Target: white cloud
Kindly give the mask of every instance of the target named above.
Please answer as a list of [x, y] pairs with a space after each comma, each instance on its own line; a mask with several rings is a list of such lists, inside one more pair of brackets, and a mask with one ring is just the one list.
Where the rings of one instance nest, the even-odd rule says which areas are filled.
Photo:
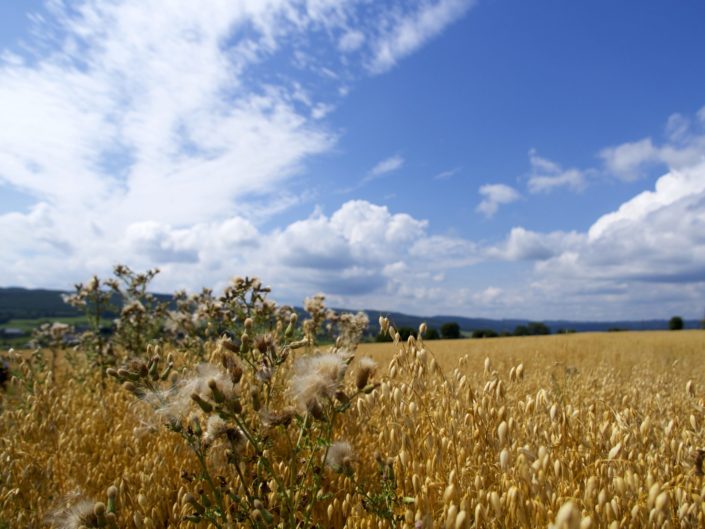
[[690, 130], [690, 122], [688, 118], [679, 113], [675, 113], [670, 115], [667, 121], [665, 131], [670, 142], [678, 142], [686, 138]]
[[350, 30], [343, 34], [343, 36], [339, 39], [338, 43], [338, 47], [341, 52], [349, 53], [358, 50], [363, 44], [365, 40], [365, 34], [358, 30]]
[[373, 47], [373, 56], [368, 68], [374, 73], [381, 73], [390, 69], [401, 59], [411, 53], [444, 30], [450, 24], [457, 20], [474, 4], [474, 0], [438, 0], [422, 3], [416, 11], [401, 16], [392, 12], [387, 22], [388, 28]]
[[[601, 216], [584, 232], [539, 232], [520, 227], [513, 228], [501, 244], [480, 249], [482, 260], [519, 261], [530, 267], [521, 281], [512, 285], [519, 263], [515, 263], [503, 289], [502, 301], [513, 298], [517, 303], [504, 305], [502, 309], [527, 314], [540, 307], [547, 316], [579, 319], [664, 318], [677, 313], [700, 318], [705, 297], [705, 164], [705, 134], [695, 128], [696, 124], [686, 117], [669, 118], [666, 143], [658, 146], [651, 141], [626, 143], [609, 151], [613, 154], [611, 170], [622, 174], [636, 175], [649, 159], [669, 167], [651, 189], [639, 193], [614, 210]], [[532, 166], [545, 172], [561, 173], [563, 169], [554, 162], [536, 157]]]
[[513, 188], [504, 184], [487, 184], [480, 187], [479, 192], [484, 198], [477, 207], [476, 211], [484, 214], [487, 218], [491, 218], [497, 211], [500, 205], [508, 204], [519, 200], [522, 196]]
[[581, 191], [586, 185], [585, 176], [584, 172], [574, 168], [563, 170], [559, 164], [539, 156], [535, 150], [531, 149], [529, 153], [531, 168], [531, 173], [529, 177], [528, 184], [529, 192], [533, 194], [538, 193], [547, 193], [552, 191], [557, 188], [566, 187], [574, 191]]
[[[693, 125], [686, 117], [670, 118], [668, 143], [660, 146], [647, 142], [623, 144], [630, 148], [617, 149], [620, 169], [631, 173], [647, 158], [638, 153], [651, 152], [656, 159], [670, 168], [655, 183], [654, 188], [637, 194], [615, 210], [600, 217], [584, 232], [537, 232], [521, 227], [513, 228], [503, 243], [482, 250], [484, 260], [523, 261], [532, 266], [524, 281], [512, 288], [506, 284], [502, 298], [517, 295], [517, 303], [510, 308], [522, 306], [528, 311], [537, 306], [542, 306], [545, 314], [582, 319], [599, 319], [668, 317], [676, 313], [700, 318], [705, 294], [705, 145], [703, 134], [693, 130]], [[558, 164], [542, 159], [535, 164], [546, 171], [560, 171]]]
[[[333, 150], [338, 136], [325, 120], [339, 101], [320, 94], [347, 94], [351, 84], [368, 73], [367, 66], [391, 32], [416, 20], [428, 38], [427, 2], [397, 2], [380, 7], [363, 0], [260, 1], [188, 3], [151, 0], [83, 1], [72, 3], [50, 2], [51, 16], [37, 21], [36, 35], [44, 35], [27, 58], [6, 50], [0, 56], [0, 193], [5, 185], [35, 198], [32, 210], [0, 215], [1, 240], [6, 251], [0, 273], [6, 283], [33, 286], [65, 286], [94, 272], [106, 274], [115, 262], [126, 261], [135, 267], [162, 265], [161, 283], [197, 287], [225, 278], [236, 265], [258, 274], [266, 256], [257, 246], [278, 236], [258, 231], [257, 224], [303, 199], [290, 185], [312, 156]], [[332, 249], [342, 240], [354, 257], [364, 243], [352, 244], [323, 221], [319, 223]], [[408, 227], [416, 222], [409, 216], [390, 216], [389, 231], [403, 240]], [[277, 77], [261, 76], [271, 59], [290, 63], [292, 71], [278, 71]], [[316, 54], [322, 40], [356, 55]], [[404, 160], [397, 155], [378, 167], [376, 175], [400, 168]], [[294, 223], [282, 229], [293, 245], [303, 243]], [[423, 44], [423, 39], [403, 48], [404, 56]], [[349, 268], [347, 276], [360, 282], [365, 275]], [[317, 76], [316, 90], [311, 89], [310, 75]], [[354, 207], [342, 208], [337, 220]]]
[[536, 263], [536, 271], [546, 289], [551, 283], [553, 290], [563, 286], [567, 297], [581, 296], [590, 298], [593, 305], [602, 302], [605, 311], [609, 310], [608, 301], [616, 306], [625, 306], [646, 316], [651, 312], [651, 318], [661, 310], [684, 312], [693, 316], [701, 311], [702, 297], [705, 293], [705, 175], [705, 161], [690, 168], [670, 171], [657, 180], [654, 190], [641, 193], [623, 204], [615, 211], [599, 218], [585, 234], [564, 234], [564, 240], [544, 236], [543, 243], [553, 249], [553, 256]]
[[705, 125], [705, 106], [704, 106], [697, 112], [696, 116], [701, 124], [704, 125]]
[[556, 188], [563, 187], [567, 187], [576, 190], [582, 190], [585, 186], [585, 180], [582, 172], [575, 169], [570, 169], [556, 175], [546, 176], [548, 175], [535, 175], [530, 177], [528, 185], [531, 193], [549, 192]]
[[489, 254], [507, 260], [543, 260], [553, 255], [555, 250], [549, 247], [545, 235], [527, 230], [521, 227], [516, 227], [511, 230], [506, 242], [502, 247], [494, 249], [490, 249]]
[[425, 266], [435, 269], [445, 270], [451, 268], [460, 268], [472, 265], [481, 261], [481, 255], [477, 244], [471, 241], [458, 237], [439, 235], [435, 235], [417, 239], [410, 249], [410, 254], [416, 260], [421, 260], [425, 262]]
[[368, 178], [373, 178], [396, 171], [403, 167], [405, 161], [403, 157], [397, 154], [383, 160], [379, 162], [369, 171]]
[[[391, 2], [389, 8], [340, 0], [215, 2], [204, 5], [128, 0], [106, 3], [91, 0], [74, 5], [68, 15], [58, 2], [52, 3], [62, 27], [54, 28], [60, 47], [25, 59], [7, 52], [0, 60], [0, 184], [33, 196], [36, 202], [28, 211], [0, 214], [0, 276], [6, 284], [65, 287], [95, 272], [105, 276], [116, 262], [124, 260], [137, 269], [161, 266], [157, 289], [217, 287], [235, 271], [274, 281], [275, 295], [297, 302], [312, 291], [328, 291], [339, 306], [389, 308], [428, 313], [453, 307], [466, 312], [482, 301], [503, 310], [502, 316], [532, 313], [538, 306], [548, 315], [607, 318], [620, 314], [653, 316], [655, 310], [700, 313], [705, 293], [705, 108], [694, 118], [675, 114], [669, 120], [663, 145], [648, 138], [602, 150], [606, 170], [623, 179], [636, 179], [650, 163], [667, 167], [655, 185], [594, 222], [586, 232], [540, 232], [516, 226], [501, 243], [491, 247], [456, 235], [433, 234], [427, 221], [364, 201], [349, 201], [328, 216], [320, 212], [277, 228], [263, 228], [269, 216], [303, 200], [291, 185], [310, 157], [332, 150], [337, 138], [325, 119], [337, 103], [298, 83], [296, 71], [266, 82], [256, 76], [273, 56], [291, 58], [291, 64], [344, 94], [367, 67], [379, 74], [453, 23], [472, 3], [459, 1]], [[561, 186], [579, 190], [589, 172], [566, 168], [533, 153], [529, 191], [547, 191]], [[489, 217], [521, 196], [514, 188], [499, 183], [482, 186], [478, 211]], [[331, 57], [332, 64], [318, 61], [307, 43], [322, 39], [355, 52]], [[382, 161], [370, 174], [376, 176], [402, 168], [404, 160], [398, 155]], [[505, 270], [506, 283], [493, 275], [485, 283], [473, 273], [486, 265], [495, 275]], [[346, 33], [358, 31], [365, 38], [353, 37], [343, 46]]]
[[646, 138], [639, 141], [626, 143], [617, 146], [604, 149], [599, 154], [603, 160], [607, 169], [619, 178], [626, 181], [632, 181], [641, 176], [641, 172], [645, 164], [653, 162], [658, 159], [658, 153], [650, 138]]
[[334, 105], [327, 104], [323, 103], [318, 103], [312, 108], [311, 115], [312, 119], [318, 120], [322, 119], [335, 109]]
[[647, 168], [658, 166], [676, 170], [690, 167], [697, 164], [705, 159], [705, 120], [701, 118], [705, 113], [703, 108], [696, 115], [697, 120], [693, 122], [687, 117], [680, 114], [673, 114], [668, 118], [665, 129], [666, 142], [660, 145], [656, 144], [649, 138], [633, 142], [628, 142], [601, 150], [599, 154], [603, 161], [608, 172], [620, 179], [626, 181], [633, 181], [643, 176]]
[[676, 171], [670, 172], [658, 179], [654, 191], [645, 191], [621, 205], [617, 211], [605, 215], [598, 219], [591, 227], [588, 232], [590, 240], [597, 240], [610, 231], [619, 229], [620, 225], [630, 225], [639, 223], [645, 220], [653, 213], [668, 207], [687, 197], [699, 194], [705, 190], [705, 166], [701, 164], [685, 171]]
[[455, 175], [460, 171], [460, 168], [456, 168], [448, 170], [447, 170], [440, 172], [433, 176], [434, 181], [435, 180], [445, 180], [449, 179]]
[[411, 243], [426, 238], [427, 222], [403, 213], [392, 214], [387, 207], [375, 205], [365, 201], [356, 200], [345, 203], [329, 217], [319, 212], [308, 219], [296, 222], [263, 238], [260, 248], [269, 248], [269, 260], [277, 269], [273, 277], [296, 278], [297, 293], [302, 296], [308, 291], [319, 290], [343, 296], [368, 294], [383, 288], [390, 275], [405, 272], [406, 268], [403, 264], [410, 253]]
[[502, 288], [490, 286], [483, 290], [484, 291], [479, 292], [472, 297], [478, 303], [487, 305], [488, 304], [492, 304], [499, 300], [502, 296], [504, 292]]

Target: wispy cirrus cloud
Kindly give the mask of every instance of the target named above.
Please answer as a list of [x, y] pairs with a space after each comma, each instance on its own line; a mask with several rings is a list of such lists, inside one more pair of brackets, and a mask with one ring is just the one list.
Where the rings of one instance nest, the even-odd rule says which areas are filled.
[[[367, 76], [384, 42], [395, 40], [399, 43], [388, 48], [388, 68], [442, 30], [454, 17], [428, 18], [437, 8], [444, 12], [447, 1], [392, 1], [380, 7], [364, 1], [327, 0], [178, 3], [151, 0], [81, 1], [72, 3], [48, 2], [49, 15], [35, 18], [37, 40], [27, 39], [28, 49], [5, 50], [0, 57], [0, 189], [13, 189], [34, 201], [29, 211], [13, 211], [0, 216], [2, 248], [8, 248], [1, 272], [4, 282], [22, 285], [63, 286], [94, 272], [105, 273], [117, 261], [164, 268], [163, 281], [189, 281], [192, 288], [223, 278], [220, 262], [256, 268], [257, 254], [245, 259], [256, 238], [263, 236], [256, 224], [301, 199], [291, 185], [313, 157], [334, 149], [339, 135], [326, 119], [357, 80]], [[345, 53], [317, 54], [323, 41]], [[415, 28], [420, 33], [404, 45], [402, 36]]]
[[458, 167], [451, 169], [442, 171], [434, 175], [433, 178], [435, 180], [445, 180], [449, 179], [454, 176], [460, 171], [460, 167]]
[[419, 8], [412, 13], [399, 16], [396, 12], [390, 11], [383, 25], [392, 28], [383, 34], [373, 45], [373, 56], [367, 67], [374, 73], [382, 73], [390, 69], [400, 60], [411, 53], [437, 35], [450, 24], [459, 18], [475, 4], [474, 0], [440, 0], [436, 2], [429, 2], [421, 4]]
[[397, 171], [403, 167], [405, 163], [405, 159], [399, 153], [379, 161], [368, 173], [365, 180], [371, 180], [392, 172]]

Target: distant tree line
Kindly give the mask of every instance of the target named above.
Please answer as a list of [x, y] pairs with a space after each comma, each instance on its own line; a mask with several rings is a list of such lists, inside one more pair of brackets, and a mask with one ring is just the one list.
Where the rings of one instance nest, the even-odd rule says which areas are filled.
[[[547, 335], [551, 333], [550, 328], [542, 322], [529, 322], [525, 325], [517, 325], [513, 331], [504, 331], [498, 332], [492, 329], [477, 329], [473, 331], [471, 337], [474, 338], [491, 338], [498, 337], [521, 336], [530, 336]], [[570, 333], [576, 331], [569, 329], [562, 329], [557, 332], [560, 333]]]
[[[516, 326], [513, 332], [506, 331], [498, 332], [493, 329], [487, 328], [474, 330], [471, 334], [471, 339], [516, 336], [531, 336], [548, 335], [552, 333], [550, 329], [544, 322], [528, 322], [527, 324]], [[441, 325], [440, 330], [433, 328], [429, 328], [423, 337], [425, 340], [446, 339], [457, 339], [462, 337], [462, 332], [458, 322], [448, 322]], [[406, 326], [402, 326], [397, 329], [401, 339], [405, 341], [411, 336], [418, 339], [418, 330], [414, 328]], [[386, 334], [379, 334], [375, 337], [375, 341], [380, 342], [391, 342], [393, 338]], [[574, 329], [561, 329], [556, 332], [563, 334], [575, 333]]]
[[[440, 331], [434, 327], [429, 327], [423, 337], [424, 340], [453, 339], [461, 338], [461, 332], [459, 324], [452, 322], [442, 324]], [[411, 336], [418, 339], [418, 329], [406, 326], [403, 326], [396, 329], [400, 336], [401, 340], [406, 341]], [[387, 332], [382, 334], [378, 334], [375, 338], [375, 342], [391, 342], [392, 339]]]

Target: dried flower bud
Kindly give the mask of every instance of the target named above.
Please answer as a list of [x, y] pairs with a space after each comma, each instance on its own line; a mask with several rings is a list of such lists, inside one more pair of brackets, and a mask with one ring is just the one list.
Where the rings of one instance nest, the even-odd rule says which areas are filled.
[[308, 413], [317, 420], [321, 421], [325, 421], [326, 417], [323, 409], [321, 405], [317, 399], [313, 399], [308, 403], [307, 408]]
[[139, 373], [134, 373], [124, 368], [121, 368], [117, 370], [117, 374], [119, 378], [125, 379], [133, 381], [139, 381], [140, 377]]
[[205, 509], [193, 495], [189, 493], [184, 495], [183, 500], [182, 500], [184, 504], [187, 504], [193, 507], [197, 514], [203, 514], [205, 511]]
[[134, 383], [129, 381], [127, 381], [122, 384], [123, 388], [138, 397], [141, 397], [142, 393], [140, 389], [136, 387]]
[[101, 502], [97, 502], [94, 506], [93, 511], [96, 519], [96, 523], [97, 527], [103, 527], [107, 525], [107, 521], [105, 516], [106, 512], [106, 508], [105, 504]]
[[214, 407], [208, 402], [204, 400], [201, 396], [194, 392], [191, 396], [192, 400], [198, 404], [201, 409], [206, 413], [211, 413]]
[[210, 379], [208, 382], [208, 386], [210, 390], [214, 400], [217, 403], [221, 403], [225, 401], [225, 396], [218, 386], [218, 385], [215, 379]]
[[116, 510], [116, 501], [118, 490], [116, 486], [110, 486], [107, 490], [108, 501], [107, 505], [107, 509], [108, 513], [114, 513]]
[[227, 338], [223, 337], [220, 341], [220, 345], [221, 345], [226, 349], [232, 353], [238, 353], [240, 352], [240, 348], [231, 340]]

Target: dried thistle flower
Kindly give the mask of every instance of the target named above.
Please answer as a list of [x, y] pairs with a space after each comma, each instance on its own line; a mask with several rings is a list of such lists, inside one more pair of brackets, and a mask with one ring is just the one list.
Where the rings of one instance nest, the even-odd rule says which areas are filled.
[[377, 363], [373, 359], [369, 357], [364, 357], [360, 359], [356, 373], [356, 386], [359, 391], [366, 387], [370, 377], [373, 375], [377, 367]]
[[84, 496], [77, 490], [66, 495], [59, 500], [59, 504], [46, 515], [45, 520], [49, 524], [53, 525], [55, 529], [78, 529], [83, 526], [88, 527], [98, 527], [98, 519], [94, 510], [96, 504], [94, 501]]
[[226, 400], [235, 400], [239, 394], [239, 385], [233, 384], [231, 376], [211, 364], [200, 364], [197, 368], [196, 373], [177, 384], [175, 388], [154, 394], [146, 394], [145, 399], [150, 400], [156, 405], [158, 413], [169, 419], [181, 420], [192, 408], [194, 402], [200, 405], [200, 401], [206, 402], [202, 395], [213, 395], [212, 385], [216, 387], [216, 391]]
[[281, 425], [286, 426], [291, 422], [295, 415], [295, 409], [290, 406], [279, 411], [274, 411], [264, 410], [260, 411], [260, 419], [264, 427], [272, 427]]
[[211, 415], [208, 419], [206, 429], [204, 435], [204, 442], [209, 445], [213, 443], [216, 439], [226, 434], [228, 427], [223, 419], [216, 415]]
[[318, 419], [323, 419], [323, 412], [320, 401], [333, 399], [338, 391], [344, 377], [347, 367], [346, 357], [338, 354], [325, 354], [316, 356], [302, 358], [298, 360], [294, 368], [296, 373], [290, 380], [289, 389], [290, 394], [302, 412], [311, 414]]
[[353, 460], [353, 453], [351, 445], [347, 442], [343, 441], [336, 441], [328, 449], [325, 459], [325, 464], [337, 472], [347, 471], [351, 470], [350, 465]]

